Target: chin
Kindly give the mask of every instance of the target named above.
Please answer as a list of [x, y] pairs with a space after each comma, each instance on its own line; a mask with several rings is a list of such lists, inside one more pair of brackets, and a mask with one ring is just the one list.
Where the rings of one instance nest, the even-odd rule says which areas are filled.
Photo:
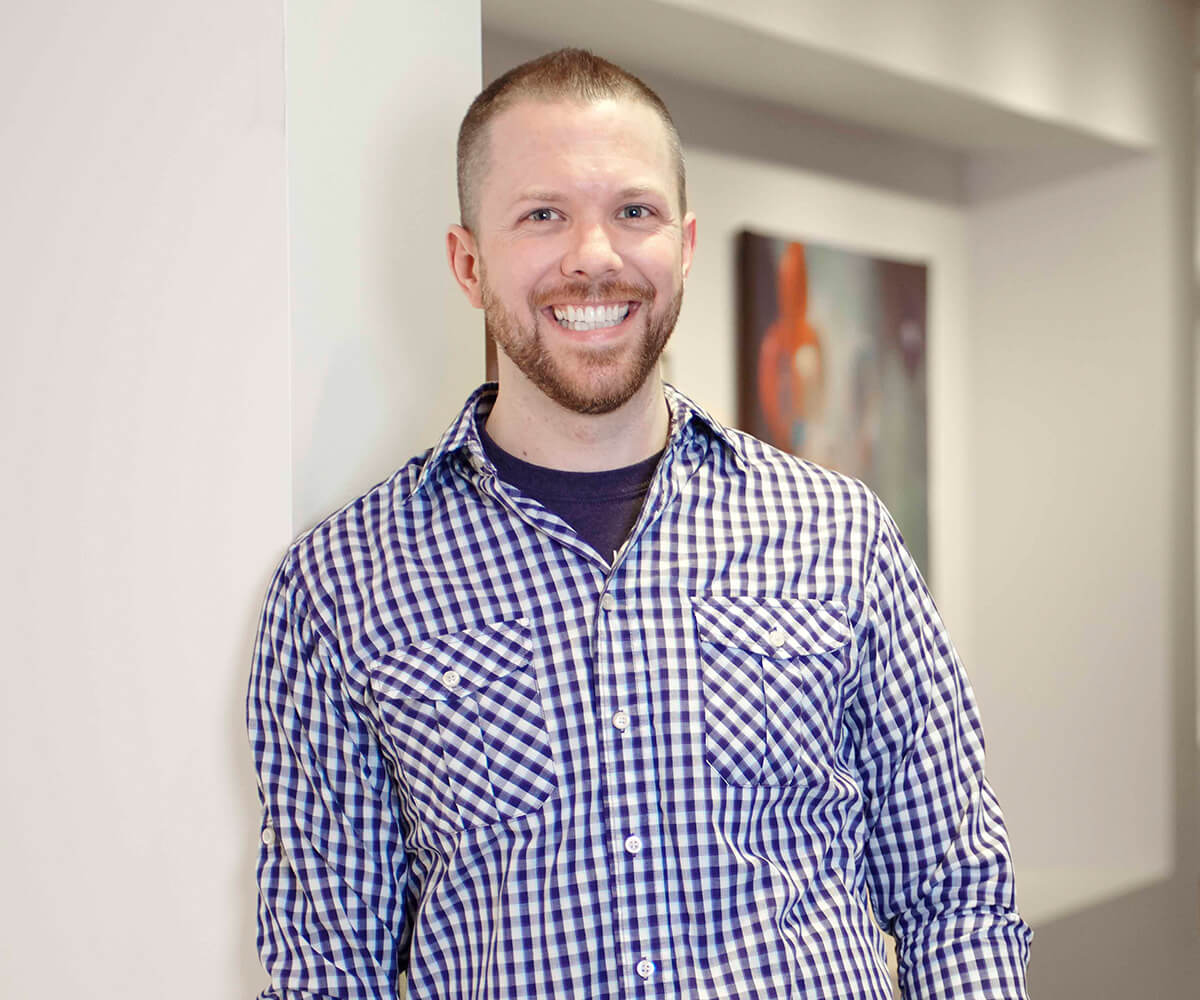
[[600, 376], [569, 378], [557, 373], [539, 372], [533, 380], [541, 391], [565, 409], [585, 415], [602, 415], [618, 410], [636, 396], [653, 376], [657, 366], [656, 360], [646, 369], [627, 361], [619, 369]]

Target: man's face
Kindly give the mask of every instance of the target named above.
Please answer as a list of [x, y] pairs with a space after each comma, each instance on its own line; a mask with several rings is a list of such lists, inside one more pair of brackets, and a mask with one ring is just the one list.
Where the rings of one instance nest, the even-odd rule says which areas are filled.
[[[679, 218], [675, 168], [664, 124], [650, 107], [628, 100], [588, 102], [525, 100], [502, 112], [491, 122], [486, 165], [478, 192], [476, 232], [451, 230], [451, 263], [474, 305], [484, 308], [486, 328], [498, 344], [502, 391], [537, 391], [571, 411], [589, 414], [607, 413], [622, 406], [646, 383], [676, 322], [695, 238], [694, 217]], [[470, 252], [455, 257], [455, 238]], [[459, 266], [473, 260], [475, 273], [469, 275]]]

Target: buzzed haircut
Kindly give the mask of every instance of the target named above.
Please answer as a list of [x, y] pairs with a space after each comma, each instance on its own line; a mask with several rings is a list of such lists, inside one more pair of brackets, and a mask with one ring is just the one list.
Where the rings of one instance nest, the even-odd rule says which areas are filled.
[[489, 125], [496, 115], [523, 99], [597, 101], [607, 99], [630, 99], [647, 105], [658, 114], [665, 127], [676, 170], [680, 215], [686, 214], [686, 180], [682, 149], [676, 127], [664, 102], [650, 87], [632, 73], [586, 50], [575, 48], [563, 48], [513, 68], [488, 85], [472, 102], [460, 126], [457, 148], [457, 181], [461, 224], [474, 232], [477, 221], [479, 187], [487, 167]]

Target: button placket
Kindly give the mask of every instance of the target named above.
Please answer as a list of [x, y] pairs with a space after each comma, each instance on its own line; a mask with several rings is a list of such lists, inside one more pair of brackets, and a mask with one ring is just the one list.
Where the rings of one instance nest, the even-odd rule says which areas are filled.
[[[654, 729], [650, 723], [648, 660], [636, 614], [636, 596], [620, 586], [620, 575], [615, 571], [597, 602], [595, 664], [602, 733], [600, 740], [605, 761], [604, 777], [605, 812], [613, 839], [611, 849], [614, 901], [617, 907], [615, 945], [624, 959], [625, 975], [636, 974], [639, 987], [654, 989], [662, 982], [656, 966], [649, 958], [661, 949], [660, 929], [643, 915], [657, 910], [662, 888], [655, 846], [660, 835], [654, 803], [655, 774]], [[636, 565], [636, 558], [626, 551], [622, 567]]]

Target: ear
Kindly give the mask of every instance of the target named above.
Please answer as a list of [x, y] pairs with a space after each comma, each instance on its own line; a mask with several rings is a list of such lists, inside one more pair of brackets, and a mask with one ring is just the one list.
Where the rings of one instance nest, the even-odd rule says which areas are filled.
[[447, 252], [448, 262], [455, 279], [474, 308], [482, 308], [482, 301], [479, 257], [475, 238], [469, 230], [460, 225], [450, 225], [447, 234]]
[[688, 212], [685, 216], [682, 227], [682, 276], [686, 279], [692, 264], [696, 240], [696, 218], [693, 212]]

